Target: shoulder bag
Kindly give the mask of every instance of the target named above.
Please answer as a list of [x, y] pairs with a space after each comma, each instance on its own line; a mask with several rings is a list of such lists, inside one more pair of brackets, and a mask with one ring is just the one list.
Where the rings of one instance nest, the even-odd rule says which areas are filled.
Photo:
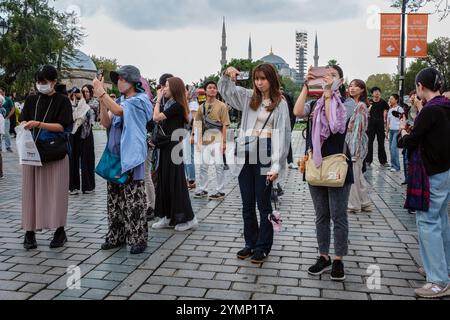
[[[37, 136], [36, 134], [35, 143], [37, 148], [40, 155], [41, 161], [43, 163], [47, 163], [62, 160], [68, 155], [69, 150], [68, 143], [69, 143], [66, 134], [52, 134], [50, 139], [40, 140], [39, 139], [42, 129], [39, 129]], [[53, 102], [53, 98], [52, 98], [43, 120], [41, 122], [45, 123], [49, 111], [51, 107]], [[36, 104], [34, 121], [37, 121], [37, 109], [41, 98], [40, 95]]]

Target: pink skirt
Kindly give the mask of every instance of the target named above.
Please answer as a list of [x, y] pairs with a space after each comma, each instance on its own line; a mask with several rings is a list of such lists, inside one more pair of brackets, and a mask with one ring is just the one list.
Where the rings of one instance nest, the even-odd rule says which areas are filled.
[[33, 231], [49, 229], [54, 229], [65, 226], [67, 221], [69, 180], [69, 159], [67, 156], [65, 159], [45, 164], [41, 167], [23, 166], [22, 189], [22, 228], [26, 231]]

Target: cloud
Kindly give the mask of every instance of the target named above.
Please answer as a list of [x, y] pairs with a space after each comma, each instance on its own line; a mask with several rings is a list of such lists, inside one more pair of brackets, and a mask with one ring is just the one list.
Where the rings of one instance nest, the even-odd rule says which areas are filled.
[[55, 2], [56, 9], [65, 10], [69, 7], [78, 6], [82, 16], [92, 16], [103, 14], [129, 28], [139, 30], [179, 29], [189, 26], [208, 26], [215, 25], [225, 16], [234, 23], [244, 22], [261, 23], [279, 22], [318, 23], [324, 21], [338, 21], [351, 18], [361, 13], [361, 2], [356, 0], [253, 0], [124, 0], [59, 0]]

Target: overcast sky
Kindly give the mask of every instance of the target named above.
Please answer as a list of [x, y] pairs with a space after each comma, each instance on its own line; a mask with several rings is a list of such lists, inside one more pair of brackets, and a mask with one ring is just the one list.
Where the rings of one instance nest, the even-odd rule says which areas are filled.
[[[212, 0], [57, 0], [54, 5], [61, 10], [74, 10], [79, 13], [81, 25], [85, 28], [86, 37], [81, 50], [87, 54], [117, 59], [120, 64], [133, 64], [140, 68], [143, 75], [150, 78], [158, 78], [162, 73], [169, 72], [181, 77], [188, 83], [195, 82], [204, 76], [217, 72], [220, 68], [221, 50], [222, 15], [226, 17], [228, 51], [227, 56], [228, 62], [233, 58], [247, 58], [248, 46], [248, 38], [251, 33], [253, 45], [253, 58], [258, 59], [268, 54], [272, 45], [274, 53], [284, 58], [291, 66], [295, 68], [295, 30], [306, 30], [309, 34], [309, 52], [308, 63], [313, 64], [315, 32], [318, 32], [320, 64], [324, 65], [331, 59], [337, 59], [344, 70], [348, 79], [359, 78], [366, 80], [369, 75], [375, 73], [395, 73], [399, 60], [390, 58], [378, 58], [379, 50], [379, 12], [397, 12], [390, 6], [391, 0]], [[450, 36], [450, 17], [440, 23], [437, 16], [430, 16], [429, 41], [441, 36]], [[425, 12], [431, 12], [432, 7], [421, 10]]]

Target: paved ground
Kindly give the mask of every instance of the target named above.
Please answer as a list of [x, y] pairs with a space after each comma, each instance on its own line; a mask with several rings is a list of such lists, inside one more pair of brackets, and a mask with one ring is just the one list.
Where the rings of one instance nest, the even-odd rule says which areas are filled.
[[[285, 230], [276, 236], [272, 254], [262, 268], [258, 268], [245, 261], [238, 261], [234, 254], [243, 246], [240, 196], [236, 181], [230, 178], [225, 201], [218, 203], [205, 200], [193, 200], [194, 209], [201, 223], [197, 230], [184, 233], [150, 230], [149, 247], [144, 255], [132, 256], [124, 249], [107, 252], [99, 250], [106, 231], [106, 200], [105, 183], [99, 179], [97, 191], [94, 195], [81, 195], [70, 199], [68, 227], [69, 241], [65, 248], [54, 250], [47, 248], [52, 236], [51, 230], [38, 234], [39, 249], [27, 252], [22, 249], [23, 232], [20, 228], [21, 204], [21, 176], [17, 156], [3, 153], [7, 177], [0, 181], [0, 300], [5, 299], [204, 299], [260, 300], [265, 299], [358, 299], [362, 300], [395, 299], [414, 299], [413, 288], [424, 285], [424, 279], [416, 272], [420, 263], [414, 217], [403, 210], [404, 188], [398, 184], [403, 181], [401, 174], [394, 174], [375, 166], [366, 174], [371, 185], [370, 195], [374, 203], [374, 213], [350, 216], [350, 255], [346, 260], [347, 281], [343, 283], [330, 282], [330, 275], [323, 275], [321, 279], [310, 277], [305, 270], [315, 261], [317, 253], [312, 202], [307, 187], [296, 171], [290, 171], [285, 184], [286, 194], [282, 200], [282, 210]], [[381, 289], [369, 290], [367, 284], [367, 267], [377, 265], [381, 270]], [[81, 270], [81, 290], [68, 290], [68, 266], [79, 266]], [[101, 154], [105, 141], [104, 132], [96, 132], [97, 156]], [[296, 149], [300, 152], [301, 139], [296, 135]]]

